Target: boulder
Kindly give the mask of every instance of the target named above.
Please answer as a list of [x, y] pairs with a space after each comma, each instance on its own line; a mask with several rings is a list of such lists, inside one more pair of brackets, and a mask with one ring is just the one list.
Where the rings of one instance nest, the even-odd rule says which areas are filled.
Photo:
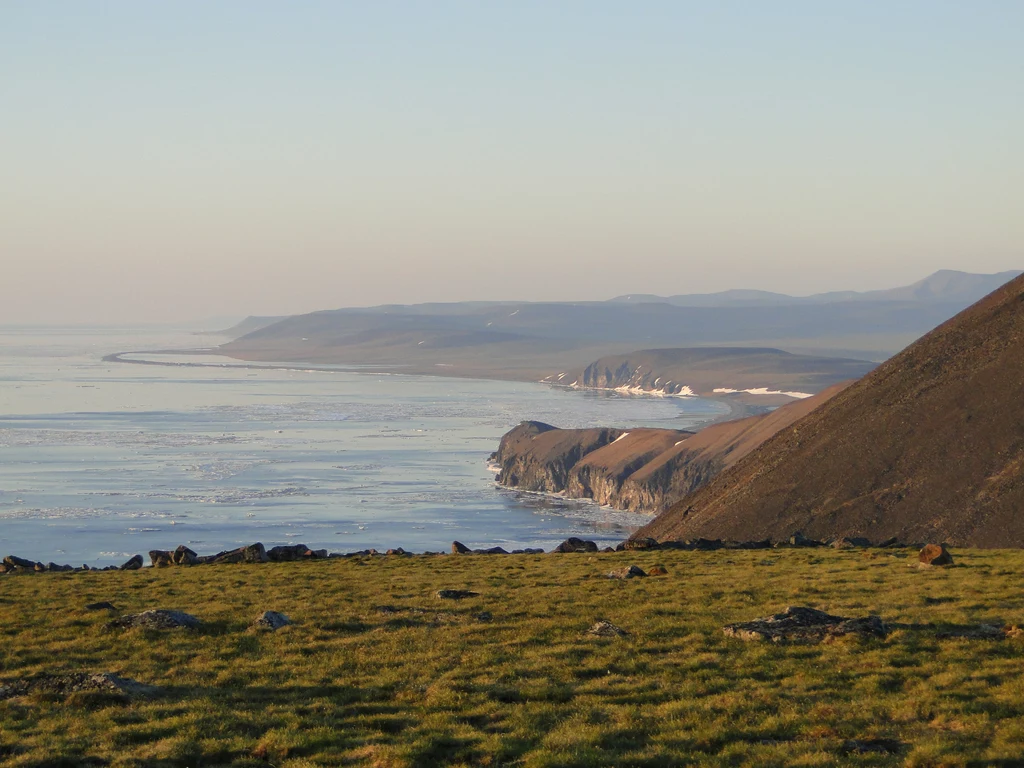
[[635, 578], [642, 578], [648, 575], [639, 567], [635, 565], [630, 565], [625, 567], [611, 571], [607, 575], [608, 578], [625, 580]]
[[294, 545], [279, 545], [265, 551], [270, 561], [275, 562], [293, 561], [303, 559], [309, 550], [307, 546], [303, 544], [298, 544]]
[[702, 538], [698, 538], [698, 539], [687, 541], [686, 544], [688, 548], [699, 551], [715, 551], [723, 548], [724, 544], [720, 539], [713, 540]]
[[880, 548], [887, 548], [900, 547], [901, 543], [899, 541], [896, 537], [891, 537], [876, 545]]
[[510, 554], [500, 546], [497, 546], [486, 549], [482, 549], [474, 550], [474, 554], [497, 555]]
[[453, 541], [451, 547], [451, 554], [470, 554], [471, 550], [460, 542], [458, 541]]
[[175, 610], [155, 609], [136, 614], [123, 616], [111, 622], [108, 626], [112, 628], [129, 628], [140, 627], [156, 629], [175, 629], [179, 628], [196, 629], [202, 624], [199, 619], [185, 612]]
[[603, 637], [615, 637], [628, 636], [628, 632], [605, 620], [599, 620], [588, 630], [586, 634]]
[[479, 596], [479, 593], [467, 590], [446, 589], [442, 589], [435, 594], [440, 599], [460, 600]]
[[798, 532], [789, 538], [788, 542], [790, 546], [797, 547], [817, 547], [824, 546], [822, 542], [804, 537], [801, 532]]
[[490, 611], [484, 611], [475, 615], [475, 619], [482, 622], [488, 622], [492, 621], [493, 617]]
[[663, 576], [668, 574], [667, 570], [664, 566], [660, 565], [654, 565], [647, 573], [648, 576]]
[[3, 561], [7, 566], [14, 567], [16, 566], [29, 569], [34, 569], [37, 564], [36, 562], [27, 559], [12, 555], [8, 555]]
[[396, 548], [388, 549], [385, 554], [389, 556], [405, 556], [410, 554], [400, 547]]
[[46, 572], [70, 572], [75, 570], [73, 566], [69, 565], [60, 565], [53, 562], [49, 562], [46, 566]]
[[285, 615], [281, 613], [273, 611], [264, 611], [254, 622], [252, 626], [256, 628], [262, 628], [274, 631], [292, 623], [290, 619]]
[[267, 552], [264, 546], [260, 541], [243, 547], [244, 555], [244, 562], [251, 563], [264, 563], [269, 562]]
[[120, 566], [120, 570], [137, 570], [142, 568], [144, 563], [143, 557], [139, 554], [136, 554], [123, 564]]
[[624, 550], [643, 550], [658, 549], [660, 544], [653, 538], [646, 537], [646, 538], [629, 539], [622, 543]]
[[598, 548], [595, 542], [581, 539], [574, 537], [570, 537], [555, 548], [552, 552], [559, 553], [596, 553]]
[[879, 617], [873, 616], [852, 619], [828, 614], [822, 611], [805, 607], [787, 607], [784, 612], [752, 621], [727, 625], [723, 630], [727, 636], [745, 640], [798, 641], [819, 642], [826, 639], [846, 635], [858, 635], [864, 637], [885, 637], [887, 630]]
[[92, 692], [112, 693], [126, 698], [152, 695], [158, 692], [158, 688], [108, 673], [78, 673], [42, 674], [28, 678], [0, 684], [0, 700], [37, 693], [55, 694], [65, 696], [73, 693]]
[[192, 565], [196, 564], [197, 558], [197, 554], [185, 545], [180, 545], [172, 552], [172, 562], [176, 565]]
[[317, 550], [307, 549], [303, 554], [303, 558], [308, 559], [326, 559], [328, 556], [328, 551], [325, 549], [315, 549]]
[[0, 574], [2, 574], [6, 573], [13, 568], [12, 566], [8, 566], [6, 563], [0, 562]]
[[151, 560], [151, 565], [154, 567], [167, 567], [172, 565], [173, 563], [172, 553], [170, 551], [158, 550], [152, 550], [148, 553]]
[[931, 566], [939, 566], [952, 565], [954, 561], [951, 555], [944, 546], [935, 544], [927, 544], [920, 550], [919, 557], [919, 563]]

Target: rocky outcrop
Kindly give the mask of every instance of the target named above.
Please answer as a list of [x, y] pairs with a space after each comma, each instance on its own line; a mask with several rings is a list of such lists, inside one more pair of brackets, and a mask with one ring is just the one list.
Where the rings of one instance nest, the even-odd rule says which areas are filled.
[[767, 414], [712, 425], [697, 433], [664, 429], [595, 429], [565, 430], [535, 421], [524, 422], [503, 436], [497, 451], [490, 458], [498, 468], [497, 484], [526, 491], [562, 494], [570, 498], [586, 498], [617, 509], [650, 514], [659, 513], [687, 494], [699, 488], [775, 434], [842, 390], [847, 385], [839, 384], [809, 399], [793, 402]]
[[183, 628], [188, 629], [197, 629], [201, 624], [200, 620], [190, 614], [178, 610], [152, 609], [138, 614], [122, 616], [108, 624], [112, 628], [120, 628], [125, 629], [137, 627], [162, 630]]
[[827, 639], [847, 635], [885, 638], [887, 629], [879, 617], [871, 616], [854, 619], [831, 615], [822, 611], [805, 607], [788, 607], [781, 613], [747, 622], [727, 625], [723, 630], [727, 636], [745, 640], [769, 640], [773, 642], [789, 641], [820, 642]]

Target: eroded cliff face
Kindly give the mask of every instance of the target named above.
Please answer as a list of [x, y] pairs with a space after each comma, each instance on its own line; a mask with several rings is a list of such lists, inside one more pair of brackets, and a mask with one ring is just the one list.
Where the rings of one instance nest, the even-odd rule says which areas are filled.
[[497, 484], [519, 490], [560, 494], [570, 498], [586, 498], [617, 509], [657, 515], [688, 494], [706, 485], [712, 478], [741, 459], [781, 429], [793, 423], [847, 386], [842, 383], [806, 400], [795, 402], [766, 414], [713, 425], [697, 433], [664, 429], [561, 429], [538, 422], [524, 422], [506, 434], [490, 460], [498, 466]]

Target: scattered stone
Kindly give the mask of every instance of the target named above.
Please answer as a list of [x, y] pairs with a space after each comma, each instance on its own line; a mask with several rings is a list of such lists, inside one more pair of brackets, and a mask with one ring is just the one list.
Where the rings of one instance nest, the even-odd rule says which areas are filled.
[[90, 691], [109, 692], [127, 697], [146, 696], [156, 693], [159, 689], [154, 686], [147, 685], [108, 673], [95, 674], [78, 672], [62, 674], [44, 674], [25, 679], [0, 683], [0, 700], [36, 693], [48, 693], [62, 695]]
[[587, 634], [602, 637], [617, 637], [626, 636], [630, 633], [605, 620], [598, 620], [587, 632]]
[[479, 593], [467, 590], [444, 589], [437, 592], [436, 596], [441, 599], [459, 600], [467, 598], [478, 597]]
[[828, 638], [852, 634], [867, 637], [885, 637], [887, 629], [879, 617], [873, 616], [853, 619], [831, 615], [812, 608], [790, 606], [782, 613], [748, 622], [727, 625], [723, 630], [727, 636], [744, 640], [799, 641], [819, 642]]
[[89, 610], [93, 611], [98, 610], [107, 610], [116, 611], [117, 609], [111, 602], [104, 601], [87, 604], [84, 606], [85, 610]]
[[451, 554], [470, 554], [471, 550], [460, 542], [458, 541], [453, 541], [451, 547]]
[[493, 617], [490, 611], [484, 611], [475, 615], [476, 620], [483, 622], [488, 622], [492, 621]]
[[932, 566], [953, 565], [953, 558], [943, 545], [927, 544], [920, 550], [919, 557], [919, 563]]
[[179, 628], [196, 629], [202, 624], [199, 619], [185, 612], [175, 610], [155, 609], [132, 615], [125, 615], [111, 622], [107, 627], [114, 628], [129, 628], [140, 627], [156, 629], [175, 629]]
[[474, 554], [495, 555], [505, 555], [509, 554], [506, 550], [499, 546], [496, 546], [491, 548], [485, 549], [480, 549], [474, 550]]
[[646, 538], [630, 539], [624, 542], [623, 546], [625, 550], [645, 550], [658, 549], [659, 545], [657, 540], [653, 538], [648, 537]]
[[664, 576], [668, 574], [667, 570], [664, 566], [660, 565], [654, 565], [647, 573], [648, 576]]
[[285, 615], [281, 613], [273, 611], [265, 611], [256, 619], [252, 626], [258, 628], [265, 628], [274, 631], [288, 625], [292, 624], [291, 620]]
[[172, 553], [170, 551], [158, 550], [152, 550], [148, 553], [153, 567], [167, 567], [173, 565]]
[[647, 573], [634, 564], [629, 566], [614, 570], [607, 574], [607, 578], [614, 579], [627, 580], [627, 579], [647, 577]]
[[571, 537], [559, 545], [552, 551], [556, 553], [596, 553], [598, 548], [595, 542], [574, 537]]
[[196, 564], [197, 558], [197, 554], [185, 545], [180, 545], [172, 552], [172, 562], [176, 565], [192, 565]]
[[854, 739], [844, 741], [839, 750], [843, 755], [856, 754], [867, 754], [871, 753], [894, 754], [898, 753], [903, 750], [904, 744], [894, 739], [881, 738], [877, 739], [860, 740]]
[[37, 564], [35, 561], [27, 560], [27, 559], [12, 555], [8, 555], [3, 562], [8, 566], [12, 567], [16, 566], [29, 569], [34, 569]]
[[822, 542], [804, 537], [801, 532], [796, 532], [788, 541], [789, 545], [795, 547], [818, 547], [823, 546]]
[[389, 556], [405, 556], [410, 554], [400, 547], [396, 548], [388, 549], [385, 554]]
[[139, 554], [136, 554], [123, 564], [120, 566], [120, 570], [137, 570], [142, 568], [144, 563], [143, 557]]
[[[282, 562], [300, 560], [306, 558], [306, 553], [310, 551], [306, 545], [302, 544], [294, 545], [279, 545], [271, 548], [266, 553], [270, 561], [275, 562]], [[371, 554], [377, 554], [374, 550]]]

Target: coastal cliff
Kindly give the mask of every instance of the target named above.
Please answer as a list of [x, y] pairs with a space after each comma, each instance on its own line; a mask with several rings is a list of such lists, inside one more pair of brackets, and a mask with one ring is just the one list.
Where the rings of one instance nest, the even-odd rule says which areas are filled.
[[505, 434], [490, 461], [498, 467], [497, 484], [524, 491], [561, 494], [569, 498], [585, 498], [617, 509], [650, 514], [660, 513], [747, 455], [772, 435], [800, 418], [847, 386], [844, 382], [813, 397], [793, 402], [769, 413], [714, 425], [695, 433], [679, 430], [643, 428], [628, 430], [610, 428], [560, 429], [540, 422], [526, 421]]

